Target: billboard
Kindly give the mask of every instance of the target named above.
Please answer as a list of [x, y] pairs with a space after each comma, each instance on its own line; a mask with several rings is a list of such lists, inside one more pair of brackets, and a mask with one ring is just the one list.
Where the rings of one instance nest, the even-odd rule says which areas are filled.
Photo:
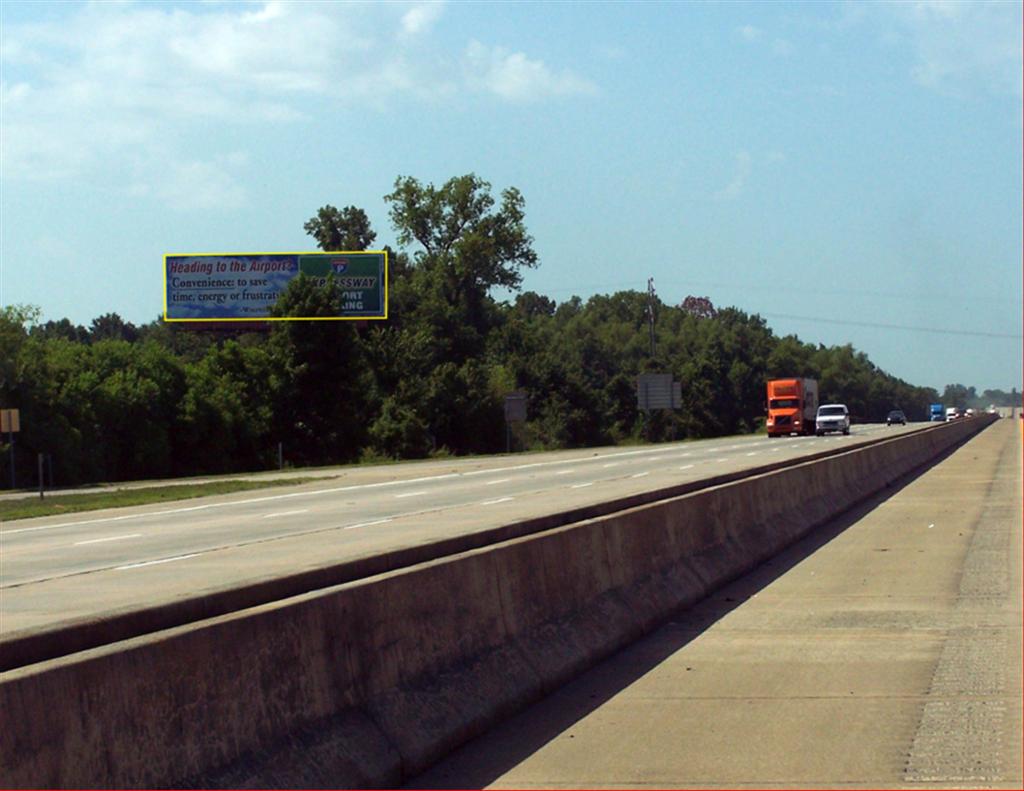
[[[333, 252], [182, 254], [164, 255], [164, 320], [170, 322], [326, 320], [381, 320], [387, 318], [387, 251]], [[340, 287], [342, 297], [339, 315], [330, 317], [270, 317], [270, 310], [292, 280], [301, 273], [315, 278], [323, 284], [330, 275]]]

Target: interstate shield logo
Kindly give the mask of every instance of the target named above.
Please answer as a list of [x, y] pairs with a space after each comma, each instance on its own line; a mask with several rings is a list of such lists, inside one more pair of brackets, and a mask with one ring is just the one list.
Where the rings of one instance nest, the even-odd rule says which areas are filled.
[[339, 275], [344, 273], [348, 267], [349, 261], [347, 258], [331, 258], [331, 264], [334, 274]]

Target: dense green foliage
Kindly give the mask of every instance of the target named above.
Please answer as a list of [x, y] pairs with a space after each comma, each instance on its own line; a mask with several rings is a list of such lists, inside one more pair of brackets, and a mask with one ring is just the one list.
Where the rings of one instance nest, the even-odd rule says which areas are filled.
[[[267, 333], [215, 332], [156, 322], [136, 328], [113, 313], [97, 318], [88, 329], [65, 320], [39, 323], [36, 309], [12, 305], [0, 311], [0, 404], [21, 408], [21, 433], [15, 437], [19, 482], [34, 481], [36, 453], [50, 454], [56, 484], [258, 469], [275, 466], [279, 441], [292, 464], [327, 464], [383, 457], [402, 458], [503, 451], [505, 443], [504, 394], [518, 389], [529, 395], [528, 422], [515, 434], [518, 447], [552, 448], [757, 431], [764, 415], [764, 380], [787, 375], [819, 378], [822, 401], [844, 401], [861, 421], [883, 420], [890, 408], [902, 408], [911, 420], [925, 420], [928, 403], [940, 400], [934, 389], [914, 387], [878, 369], [851, 346], [817, 347], [792, 336], [777, 338], [761, 317], [734, 308], [716, 309], [706, 298], [682, 295], [675, 306], [656, 301], [655, 357], [650, 354], [647, 293], [629, 291], [558, 303], [534, 292], [518, 293], [513, 302], [497, 302], [493, 289], [519, 290], [523, 269], [537, 265], [519, 191], [508, 189], [496, 201], [487, 182], [468, 174], [436, 188], [402, 176], [386, 199], [401, 251], [390, 253], [390, 306], [388, 322], [277, 322]], [[377, 237], [362, 209], [325, 206], [304, 227], [323, 249], [366, 249]], [[339, 289], [300, 276], [278, 302], [276, 315], [335, 316]], [[647, 371], [670, 372], [682, 383], [683, 408], [646, 416], [636, 408], [636, 375]], [[978, 398], [973, 389], [951, 384], [942, 400]], [[2, 446], [0, 464], [8, 465], [7, 445]]]

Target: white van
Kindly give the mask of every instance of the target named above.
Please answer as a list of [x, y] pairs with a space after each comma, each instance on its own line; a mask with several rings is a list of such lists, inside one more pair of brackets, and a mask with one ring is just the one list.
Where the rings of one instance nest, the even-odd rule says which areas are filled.
[[840, 431], [845, 435], [850, 434], [850, 418], [848, 410], [845, 404], [826, 404], [819, 406], [816, 417], [816, 434], [820, 436], [829, 431]]
[[957, 419], [958, 415], [958, 411], [956, 407], [948, 407], [946, 410], [946, 423]]

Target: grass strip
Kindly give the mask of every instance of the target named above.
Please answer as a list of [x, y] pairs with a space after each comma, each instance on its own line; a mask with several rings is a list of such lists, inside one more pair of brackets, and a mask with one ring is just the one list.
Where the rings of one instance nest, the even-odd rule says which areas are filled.
[[47, 495], [44, 499], [32, 498], [0, 501], [0, 522], [37, 517], [182, 500], [272, 487], [291, 486], [330, 479], [318, 477], [303, 477], [290, 479], [250, 480], [230, 480], [213, 482], [127, 489], [85, 494], [61, 495]]

